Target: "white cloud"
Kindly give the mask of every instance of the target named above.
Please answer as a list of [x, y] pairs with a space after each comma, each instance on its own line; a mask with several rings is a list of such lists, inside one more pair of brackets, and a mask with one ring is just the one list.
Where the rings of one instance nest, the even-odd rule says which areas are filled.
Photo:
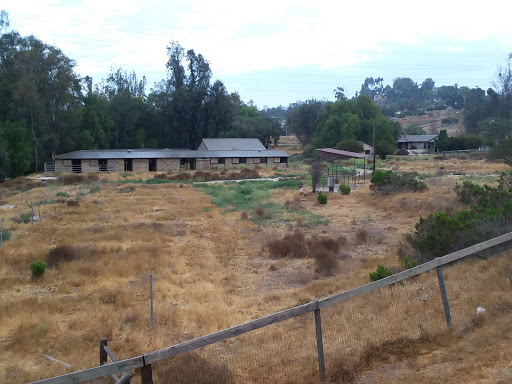
[[407, 1], [371, 1], [349, 2], [329, 0], [315, 3], [301, 0], [260, 1], [251, 3], [227, 0], [212, 1], [204, 0], [185, 2], [154, 0], [142, 2], [138, 0], [108, 1], [92, 0], [72, 1], [44, 0], [30, 0], [21, 2], [11, 2], [6, 9], [10, 14], [12, 27], [19, 30], [23, 35], [32, 34], [44, 41], [58, 46], [70, 57], [77, 60], [79, 73], [93, 75], [108, 72], [111, 66], [117, 67], [122, 65], [140, 74], [160, 71], [164, 77], [166, 56], [165, 46], [172, 40], [177, 40], [187, 49], [202, 53], [211, 63], [215, 74], [232, 74], [275, 69], [314, 66], [322, 68], [339, 68], [372, 61], [375, 55], [395, 50], [407, 50], [412, 46], [420, 52], [424, 42], [438, 42], [438, 52], [461, 52], [459, 43], [488, 38], [493, 35], [505, 46], [512, 47], [512, 25], [508, 20], [512, 5], [495, 0], [475, 5], [470, 2], [432, 0], [421, 5]]

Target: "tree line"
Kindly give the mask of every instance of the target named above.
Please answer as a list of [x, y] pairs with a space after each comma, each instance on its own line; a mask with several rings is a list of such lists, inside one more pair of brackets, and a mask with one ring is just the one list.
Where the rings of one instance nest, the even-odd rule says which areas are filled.
[[[291, 104], [287, 109], [281, 107], [268, 111], [268, 115], [279, 116], [282, 111], [286, 111], [287, 131], [295, 133], [303, 145], [315, 148], [326, 146], [362, 152], [362, 147], [356, 143], [361, 140], [372, 144], [372, 126], [377, 126], [376, 150], [382, 156], [393, 153], [397, 139], [405, 132], [409, 134], [428, 134], [419, 125], [403, 128], [397, 121], [390, 122], [389, 117], [402, 117], [410, 115], [424, 115], [430, 111], [451, 108], [462, 110], [466, 134], [449, 138], [445, 130], [441, 130], [438, 145], [441, 150], [473, 149], [483, 145], [494, 146], [503, 141], [509, 139], [512, 131], [512, 53], [508, 58], [505, 66], [500, 66], [491, 87], [486, 92], [479, 87], [471, 88], [457, 85], [436, 87], [434, 79], [428, 78], [419, 85], [411, 79], [402, 77], [394, 79], [393, 84], [384, 86], [382, 77], [366, 78], [359, 91], [350, 99], [346, 98], [343, 87], [338, 87], [334, 90], [336, 102], [329, 102], [312, 99]], [[453, 123], [448, 117], [446, 124]]]
[[172, 41], [167, 48], [166, 78], [158, 82], [148, 91], [145, 77], [119, 69], [111, 71], [110, 76], [95, 84], [90, 76], [81, 77], [75, 70], [76, 63], [55, 46], [45, 43], [33, 36], [21, 36], [18, 32], [10, 30], [8, 12], [0, 11], [0, 178], [21, 176], [31, 171], [41, 170], [43, 162], [51, 160], [53, 155], [83, 149], [148, 148], [182, 148], [195, 149], [203, 137], [257, 137], [267, 146], [277, 141], [282, 129], [276, 119], [264, 115], [251, 103], [245, 104], [236, 92], [229, 93], [221, 80], [213, 81], [209, 62], [199, 53], [183, 48], [178, 42]]

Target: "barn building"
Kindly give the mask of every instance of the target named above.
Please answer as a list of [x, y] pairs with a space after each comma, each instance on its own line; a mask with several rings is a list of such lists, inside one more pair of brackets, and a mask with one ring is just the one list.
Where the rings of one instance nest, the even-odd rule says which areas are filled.
[[106, 171], [133, 172], [177, 172], [181, 170], [207, 170], [215, 168], [249, 166], [278, 167], [287, 167], [289, 155], [282, 150], [267, 150], [258, 139], [226, 138], [228, 139], [203, 139], [197, 150], [179, 149], [132, 149], [82, 150], [58, 155], [53, 158], [53, 166], [56, 173], [70, 172], [79, 173]]

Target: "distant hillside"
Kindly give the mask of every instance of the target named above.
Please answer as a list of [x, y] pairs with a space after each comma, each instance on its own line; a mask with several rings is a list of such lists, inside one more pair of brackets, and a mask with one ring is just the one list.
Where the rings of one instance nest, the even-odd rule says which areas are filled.
[[[428, 112], [424, 115], [420, 116], [409, 116], [402, 118], [395, 118], [391, 119], [399, 122], [404, 130], [409, 126], [413, 124], [418, 124], [425, 130], [427, 134], [438, 134], [441, 129], [446, 129], [448, 134], [451, 136], [465, 134], [465, 130], [463, 124], [463, 111], [451, 108], [444, 110], [437, 110]], [[443, 124], [443, 119], [449, 119], [447, 118], [458, 119], [458, 122], [450, 124]]]

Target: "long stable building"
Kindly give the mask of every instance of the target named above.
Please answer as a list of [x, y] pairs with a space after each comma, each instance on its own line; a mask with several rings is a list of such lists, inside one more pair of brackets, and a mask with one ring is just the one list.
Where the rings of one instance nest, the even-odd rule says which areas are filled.
[[143, 172], [151, 171], [166, 172], [177, 172], [181, 170], [208, 170], [214, 168], [249, 166], [287, 167], [289, 155], [282, 150], [267, 150], [258, 139], [203, 139], [197, 150], [179, 149], [126, 149], [104, 150], [82, 150], [59, 155], [53, 158], [55, 173], [69, 172], [80, 173], [104, 171]]

